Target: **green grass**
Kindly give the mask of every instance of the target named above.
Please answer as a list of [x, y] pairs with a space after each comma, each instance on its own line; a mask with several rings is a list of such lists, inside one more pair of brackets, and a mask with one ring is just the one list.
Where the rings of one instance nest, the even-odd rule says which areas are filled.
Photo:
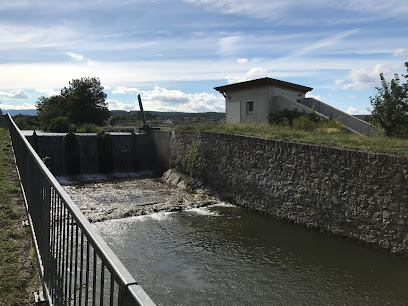
[[252, 136], [278, 140], [336, 147], [366, 151], [404, 156], [408, 156], [408, 140], [397, 139], [383, 136], [369, 137], [361, 136], [349, 133], [335, 127], [324, 127], [311, 131], [298, 130], [290, 127], [277, 126], [265, 124], [237, 123], [238, 124], [226, 123], [219, 124], [197, 125], [183, 125], [177, 128], [175, 132], [192, 131], [208, 131], [222, 133]]
[[13, 177], [14, 163], [12, 155], [11, 147], [7, 131], [0, 128], [0, 305], [30, 305], [29, 299], [33, 300], [33, 296], [28, 296], [27, 288], [33, 280], [31, 273], [26, 269], [27, 261], [26, 254], [30, 254], [31, 246], [28, 238], [30, 234], [26, 229], [21, 226], [21, 220], [25, 217], [22, 205], [18, 208], [15, 202], [16, 198], [21, 197], [18, 181]]

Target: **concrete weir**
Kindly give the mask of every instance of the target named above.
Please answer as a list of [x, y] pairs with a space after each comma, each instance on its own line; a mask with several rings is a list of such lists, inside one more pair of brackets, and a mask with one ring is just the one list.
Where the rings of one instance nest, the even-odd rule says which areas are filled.
[[37, 153], [55, 176], [98, 174], [104, 174], [122, 172], [132, 172], [148, 170], [152, 170], [161, 173], [168, 169], [170, 136], [171, 132], [153, 131], [149, 134], [136, 134], [124, 133], [102, 134], [42, 134], [38, 135], [35, 133], [26, 137]]

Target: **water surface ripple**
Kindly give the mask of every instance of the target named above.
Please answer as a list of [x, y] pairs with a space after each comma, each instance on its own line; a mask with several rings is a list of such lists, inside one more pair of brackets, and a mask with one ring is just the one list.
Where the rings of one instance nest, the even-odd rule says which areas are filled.
[[[408, 305], [408, 259], [366, 247], [355, 242], [338, 238], [277, 220], [270, 216], [263, 215], [220, 202], [207, 207], [189, 209], [177, 212], [158, 212], [147, 215], [98, 222], [93, 224], [140, 284], [158, 305]], [[133, 201], [149, 202], [154, 195], [146, 194], [146, 198], [137, 197], [121, 202], [123, 198], [117, 196], [111, 186], [101, 183], [92, 187], [100, 190], [101, 199], [96, 198], [97, 192], [93, 193], [92, 200], [119, 205], [134, 205]], [[128, 188], [134, 189], [136, 184], [120, 181], [116, 187], [124, 192], [133, 193]], [[147, 178], [149, 188], [157, 184], [159, 194], [161, 181]], [[75, 192], [75, 186], [70, 186], [70, 193]]]

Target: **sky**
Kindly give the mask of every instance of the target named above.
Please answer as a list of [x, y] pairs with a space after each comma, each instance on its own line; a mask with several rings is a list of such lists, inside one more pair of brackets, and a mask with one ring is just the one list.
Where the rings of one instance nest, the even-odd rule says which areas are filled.
[[408, 0], [250, 0], [146, 0], [1, 0], [0, 8], [0, 107], [11, 109], [33, 109], [39, 97], [56, 94], [73, 79], [84, 77], [98, 77], [105, 89], [109, 109], [138, 110], [137, 94], [141, 94], [145, 111], [225, 112], [225, 99], [214, 87], [257, 78], [270, 77], [314, 88], [307, 94], [351, 114], [369, 114], [370, 97], [376, 94], [375, 87], [380, 85], [379, 75], [382, 71], [389, 81], [395, 73], [405, 73], [404, 62], [408, 61]]

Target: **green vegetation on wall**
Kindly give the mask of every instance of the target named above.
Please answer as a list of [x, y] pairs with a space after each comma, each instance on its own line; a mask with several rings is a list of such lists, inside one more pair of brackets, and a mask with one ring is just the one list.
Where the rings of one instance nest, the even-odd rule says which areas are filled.
[[203, 168], [202, 170], [203, 165], [202, 164], [202, 160], [200, 156], [201, 144], [201, 139], [195, 139], [191, 144], [186, 157], [185, 169], [188, 174], [194, 177], [199, 177], [202, 173]]
[[408, 140], [399, 139], [381, 136], [367, 137], [345, 132], [336, 127], [336, 121], [330, 121], [320, 125], [314, 130], [305, 131], [286, 126], [280, 126], [265, 124], [241, 123], [234, 124], [230, 123], [217, 124], [189, 125], [183, 125], [177, 128], [175, 132], [192, 131], [209, 131], [221, 133], [243, 135], [252, 136], [287, 141], [306, 143], [336, 147], [383, 153], [393, 154], [397, 155], [408, 156]]

